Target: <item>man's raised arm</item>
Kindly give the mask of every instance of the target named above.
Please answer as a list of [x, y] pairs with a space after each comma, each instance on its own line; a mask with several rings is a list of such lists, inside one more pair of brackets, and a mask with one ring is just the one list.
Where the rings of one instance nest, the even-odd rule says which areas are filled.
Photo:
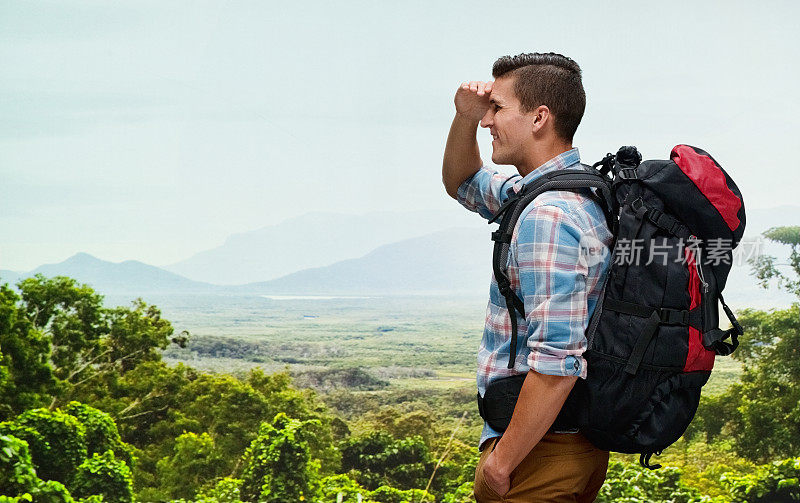
[[448, 136], [443, 159], [442, 178], [447, 193], [456, 200], [459, 186], [467, 179], [480, 169], [483, 164], [480, 154], [476, 136], [478, 125], [490, 106], [489, 97], [493, 82], [472, 81], [462, 83], [459, 87], [454, 98], [456, 113]]

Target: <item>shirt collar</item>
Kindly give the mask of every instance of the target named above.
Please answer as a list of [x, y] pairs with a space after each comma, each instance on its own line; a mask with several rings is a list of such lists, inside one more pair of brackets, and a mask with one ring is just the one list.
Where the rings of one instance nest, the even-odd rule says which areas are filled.
[[531, 172], [523, 178], [516, 181], [512, 187], [515, 193], [518, 193], [524, 185], [531, 182], [544, 174], [555, 170], [568, 168], [580, 163], [580, 156], [577, 146], [552, 158]]

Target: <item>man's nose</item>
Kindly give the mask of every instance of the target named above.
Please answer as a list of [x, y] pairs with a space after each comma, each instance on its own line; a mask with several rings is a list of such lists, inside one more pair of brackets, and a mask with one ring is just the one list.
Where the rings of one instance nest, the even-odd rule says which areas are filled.
[[481, 119], [480, 124], [481, 127], [486, 128], [491, 127], [492, 123], [493, 115], [491, 108], [489, 108]]

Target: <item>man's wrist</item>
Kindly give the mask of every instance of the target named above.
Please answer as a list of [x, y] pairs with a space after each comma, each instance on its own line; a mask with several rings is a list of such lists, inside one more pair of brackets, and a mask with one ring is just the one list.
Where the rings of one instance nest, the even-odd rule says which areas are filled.
[[510, 457], [504, 455], [504, 442], [503, 444], [504, 437], [502, 437], [496, 444], [494, 449], [490, 454], [490, 458], [486, 460], [488, 464], [491, 459], [492, 468], [498, 475], [505, 476], [510, 476], [511, 473], [517, 466], [510, 466], [509, 463]]
[[466, 112], [462, 112], [456, 111], [455, 115], [457, 120], [458, 120], [463, 124], [467, 125], [472, 126], [477, 130], [480, 123], [481, 118], [477, 118], [473, 116]]

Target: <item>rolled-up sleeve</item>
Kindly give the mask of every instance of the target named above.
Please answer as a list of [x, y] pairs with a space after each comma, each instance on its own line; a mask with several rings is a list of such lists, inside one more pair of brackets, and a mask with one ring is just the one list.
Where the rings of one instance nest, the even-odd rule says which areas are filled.
[[581, 239], [584, 233], [562, 208], [552, 205], [542, 205], [532, 209], [520, 222], [515, 248], [512, 243], [512, 254], [518, 265], [519, 284], [527, 316], [527, 345], [530, 350], [527, 363], [531, 369], [542, 374], [587, 377], [586, 362], [582, 355], [586, 348], [585, 332], [588, 322], [587, 289], [586, 282], [588, 270], [586, 258], [581, 251]]
[[510, 176], [484, 166], [459, 186], [457, 193], [457, 199], [460, 204], [469, 210], [477, 213], [487, 220], [491, 219], [496, 213], [501, 205], [508, 197], [506, 193], [507, 189], [511, 187], [516, 180], [521, 179], [521, 175], [514, 175]]

